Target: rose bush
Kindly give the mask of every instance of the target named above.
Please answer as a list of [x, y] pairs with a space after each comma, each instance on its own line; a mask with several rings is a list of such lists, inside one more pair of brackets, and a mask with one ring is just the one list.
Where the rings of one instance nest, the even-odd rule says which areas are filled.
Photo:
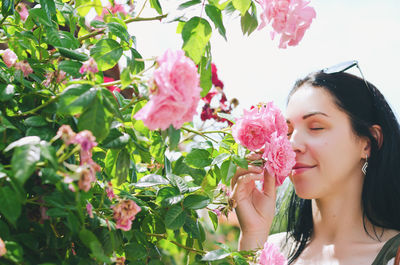
[[[218, 213], [231, 211], [227, 198], [229, 192], [221, 189], [221, 184], [228, 184], [238, 166], [247, 168], [248, 162], [243, 158], [246, 152], [233, 140], [229, 126], [233, 121], [229, 113], [235, 105], [233, 101], [228, 102], [222, 81], [216, 76], [216, 69], [212, 64], [210, 37], [215, 31], [226, 37], [223, 15], [236, 14], [240, 16], [243, 33], [250, 34], [258, 27], [257, 2], [249, 0], [215, 1], [190, 1], [180, 4], [179, 9], [198, 8], [200, 16], [187, 15], [176, 17], [167, 14], [158, 0], [149, 0], [137, 6], [132, 1], [118, 2], [111, 1], [103, 6], [101, 1], [36, 0], [32, 1], [2, 1], [0, 21], [1, 58], [0, 63], [0, 264], [201, 264], [216, 263], [245, 264], [254, 258], [254, 252], [238, 252], [220, 244], [216, 249], [204, 249], [206, 231], [205, 220], [199, 216], [198, 210], [203, 209], [216, 230], [218, 223]], [[183, 41], [183, 46], [154, 58], [143, 58], [136, 48], [136, 38], [128, 32], [128, 25], [135, 22], [138, 27], [141, 21], [159, 21], [163, 23], [175, 23]], [[202, 130], [192, 121], [194, 114], [203, 112], [197, 106], [201, 98], [207, 105], [215, 95], [220, 96], [219, 107], [206, 107], [208, 112], [201, 116], [206, 120], [212, 118], [224, 123], [226, 130]], [[143, 8], [154, 10], [154, 16], [146, 17], [141, 16]]]

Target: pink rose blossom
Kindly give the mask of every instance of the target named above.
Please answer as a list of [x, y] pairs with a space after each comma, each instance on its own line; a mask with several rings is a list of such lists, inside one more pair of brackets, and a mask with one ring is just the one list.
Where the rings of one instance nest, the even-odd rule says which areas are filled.
[[91, 131], [87, 130], [84, 130], [80, 132], [74, 137], [74, 139], [73, 143], [78, 144], [81, 146], [81, 150], [86, 151], [90, 151], [93, 147], [97, 146], [97, 143], [95, 142], [96, 138], [93, 135]]
[[16, 9], [20, 16], [22, 21], [25, 22], [28, 16], [29, 16], [29, 12], [25, 4], [23, 3], [19, 3], [16, 8]]
[[272, 243], [266, 242], [262, 251], [261, 252], [259, 265], [286, 265], [288, 264], [287, 260], [276, 245]]
[[94, 218], [93, 211], [93, 205], [92, 207], [91, 203], [87, 203], [86, 205], [86, 209], [88, 214], [90, 218]]
[[4, 242], [0, 237], [0, 257], [5, 255], [7, 252], [6, 247]]
[[31, 67], [28, 62], [22, 61], [24, 62], [19, 62], [15, 63], [15, 69], [20, 70], [23, 72], [24, 77], [26, 77], [30, 74], [33, 73], [33, 69]]
[[247, 148], [252, 151], [256, 151], [263, 147], [265, 143], [268, 139], [273, 128], [270, 128], [267, 123], [263, 114], [264, 112], [264, 107], [260, 108], [254, 108], [248, 111], [244, 109], [244, 115], [236, 120], [236, 124], [232, 128], [232, 134], [236, 141]]
[[288, 132], [288, 128], [286, 120], [279, 108], [272, 103], [272, 101], [265, 104], [261, 107], [262, 112], [262, 116], [268, 125], [268, 133], [270, 137], [271, 136], [273, 132], [277, 131], [278, 136], [287, 136]]
[[110, 182], [107, 183], [106, 191], [107, 197], [110, 199], [108, 200], [113, 200], [111, 199], [116, 198], [116, 194], [115, 196], [112, 186], [112, 183]]
[[98, 69], [96, 61], [92, 58], [90, 58], [90, 59], [85, 62], [84, 62], [79, 71], [81, 73], [79, 74], [89, 73], [93, 73], [93, 74], [98, 72]]
[[114, 214], [114, 218], [117, 224], [116, 223], [116, 228], [119, 229], [126, 231], [130, 231], [132, 222], [134, 220], [137, 213], [141, 211], [141, 208], [132, 200], [124, 200], [117, 204], [118, 205], [113, 205], [112, 207]]
[[66, 145], [68, 145], [75, 141], [74, 140], [76, 135], [73, 131], [69, 125], [62, 125], [58, 130], [55, 138], [57, 139], [60, 138], [63, 140]]
[[294, 46], [298, 44], [303, 37], [305, 32], [310, 26], [312, 21], [316, 16], [314, 8], [307, 6], [310, 1], [300, 0], [258, 0], [258, 2], [261, 6], [263, 11], [260, 16], [261, 23], [258, 29], [264, 28], [267, 24], [272, 23], [273, 32], [271, 32], [271, 36], [272, 40], [276, 35], [281, 35], [279, 46], [279, 48], [287, 48], [287, 46]]
[[265, 167], [271, 176], [275, 177], [276, 181], [276, 186], [281, 185], [286, 177], [290, 174], [290, 172], [295, 164], [295, 159], [296, 155], [292, 148], [291, 144], [288, 139], [286, 135], [278, 136], [277, 132], [272, 134], [270, 141], [265, 144], [265, 147], [263, 157], [266, 160]]
[[16, 54], [11, 50], [10, 49], [6, 49], [2, 55], [3, 60], [5, 64], [6, 64], [8, 68], [10, 68], [15, 65], [16, 62], [18, 58]]
[[85, 168], [80, 173], [80, 177], [78, 183], [79, 190], [80, 189], [84, 191], [87, 192], [89, 191], [91, 187], [91, 182], [92, 184], [93, 180], [92, 174], [90, 170]]
[[195, 64], [188, 58], [184, 54], [183, 50], [174, 51], [168, 50], [156, 60], [159, 66], [155, 71], [152, 82], [149, 87], [152, 94], [149, 101], [134, 117], [135, 119], [142, 120], [149, 129], [154, 130], [159, 128], [165, 130], [171, 125], [176, 128], [180, 128], [184, 122], [191, 121], [196, 113], [196, 109], [200, 98], [199, 76]]

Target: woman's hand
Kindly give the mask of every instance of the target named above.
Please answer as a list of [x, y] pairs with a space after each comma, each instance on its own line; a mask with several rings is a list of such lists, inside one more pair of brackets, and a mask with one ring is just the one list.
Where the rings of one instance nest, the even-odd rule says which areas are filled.
[[[237, 205], [235, 209], [241, 228], [241, 238], [239, 244], [239, 250], [251, 250], [257, 248], [262, 247], [268, 236], [274, 215], [275, 209], [276, 196], [275, 179], [260, 167], [249, 165], [248, 170], [239, 167], [231, 182], [231, 186], [233, 191], [231, 198], [235, 200]], [[256, 180], [264, 180], [263, 191], [260, 191], [256, 186], [254, 182]], [[246, 158], [252, 161], [261, 159], [261, 155], [253, 153]]]

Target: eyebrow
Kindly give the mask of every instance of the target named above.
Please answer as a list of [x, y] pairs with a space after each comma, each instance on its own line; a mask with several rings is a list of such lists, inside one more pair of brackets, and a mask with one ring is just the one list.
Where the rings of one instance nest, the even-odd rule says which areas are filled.
[[[310, 117], [317, 115], [322, 115], [328, 117], [330, 116], [328, 115], [327, 114], [322, 112], [316, 111], [317, 112], [312, 112], [307, 114], [302, 117], [303, 121], [304, 120]], [[288, 120], [285, 121], [288, 123], [290, 123], [290, 121]]]

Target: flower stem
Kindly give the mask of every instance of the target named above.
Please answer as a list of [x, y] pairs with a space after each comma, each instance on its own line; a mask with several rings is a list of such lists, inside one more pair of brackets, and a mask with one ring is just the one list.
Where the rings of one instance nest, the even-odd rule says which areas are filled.
[[218, 141], [217, 141], [203, 133], [204, 132], [197, 131], [197, 130], [185, 127], [182, 127], [182, 129], [187, 131], [190, 132], [194, 133], [203, 137], [207, 139], [215, 142], [218, 143]]
[[28, 115], [33, 114], [39, 110], [43, 108], [44, 108], [52, 103], [58, 99], [60, 95], [59, 95], [52, 97], [50, 100], [35, 108], [31, 110], [21, 113], [15, 115], [12, 117], [20, 117]]

